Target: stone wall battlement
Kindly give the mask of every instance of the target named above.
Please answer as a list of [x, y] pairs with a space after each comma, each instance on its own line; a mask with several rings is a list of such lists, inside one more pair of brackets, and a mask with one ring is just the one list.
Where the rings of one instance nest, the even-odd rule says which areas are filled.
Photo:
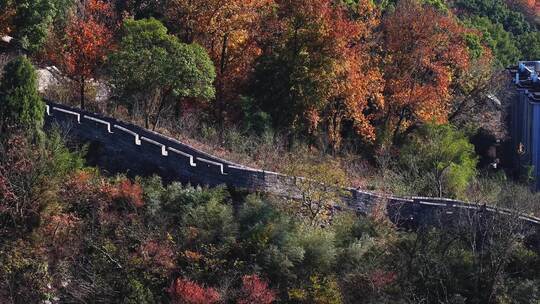
[[[296, 184], [299, 177], [293, 177], [278, 173], [248, 167], [219, 158], [190, 146], [177, 140], [126, 122], [51, 102], [46, 103], [46, 127], [57, 125], [77, 141], [90, 143], [88, 159], [90, 163], [110, 172], [119, 172], [135, 175], [147, 176], [154, 174], [161, 176], [164, 180], [211, 186], [224, 185], [236, 188], [268, 193], [280, 196], [293, 197], [301, 195]], [[346, 188], [350, 194], [343, 198], [349, 207], [360, 213], [367, 214], [379, 203], [387, 203], [388, 212], [393, 221], [429, 222], [434, 212], [450, 218], [462, 212], [482, 212], [490, 214], [514, 215], [528, 225], [540, 228], [540, 219], [526, 214], [518, 214], [516, 211], [460, 201], [441, 198], [413, 197], [407, 198], [393, 197], [352, 188]]]

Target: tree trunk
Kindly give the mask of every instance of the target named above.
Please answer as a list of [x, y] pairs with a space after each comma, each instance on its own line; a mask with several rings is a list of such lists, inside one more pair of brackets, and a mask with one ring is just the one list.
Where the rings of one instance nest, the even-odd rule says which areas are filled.
[[150, 114], [150, 104], [149, 98], [155, 98], [152, 96], [144, 96], [143, 99], [143, 112], [145, 123], [145, 128], [148, 129], [149, 129], [149, 124], [151, 112]]
[[153, 126], [152, 131], [156, 131], [155, 130], [160, 120], [160, 117], [162, 112], [163, 104], [164, 103], [162, 100], [158, 109], [158, 111], [156, 115], [156, 119]]
[[215, 101], [216, 105], [215, 109], [215, 113], [218, 125], [219, 132], [218, 134], [220, 143], [222, 140], [223, 142], [225, 125], [226, 115], [226, 106], [224, 101], [223, 76], [225, 72], [226, 66], [226, 62], [228, 39], [228, 33], [225, 33], [223, 36], [219, 69], [218, 77], [216, 81], [216, 94]]
[[405, 109], [401, 109], [399, 119], [393, 133], [392, 137], [392, 141], [395, 145], [397, 140], [401, 127], [401, 125], [405, 117]]
[[81, 76], [80, 81], [80, 105], [81, 109], [85, 110], [85, 80], [84, 76]]
[[226, 33], [223, 38], [222, 50], [221, 54], [220, 67], [220, 73], [223, 74], [225, 70], [226, 64], [227, 42], [228, 44], [228, 33]]
[[161, 95], [160, 101], [156, 115], [156, 119], [152, 129], [154, 132], [160, 120], [161, 115], [163, 108], [165, 104], [166, 99], [170, 94], [171, 91], [170, 90], [166, 90], [168, 91], [162, 93]]

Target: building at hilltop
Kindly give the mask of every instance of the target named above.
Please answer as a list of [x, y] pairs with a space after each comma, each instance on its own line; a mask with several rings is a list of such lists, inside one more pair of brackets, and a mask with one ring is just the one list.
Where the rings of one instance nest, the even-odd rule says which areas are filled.
[[519, 175], [524, 176], [528, 176], [534, 179], [534, 189], [540, 190], [540, 80], [539, 76], [540, 72], [540, 61], [521, 61], [517, 66], [510, 69], [513, 77], [513, 81], [517, 89], [516, 97], [511, 107], [511, 119], [510, 128], [513, 153], [513, 165]]

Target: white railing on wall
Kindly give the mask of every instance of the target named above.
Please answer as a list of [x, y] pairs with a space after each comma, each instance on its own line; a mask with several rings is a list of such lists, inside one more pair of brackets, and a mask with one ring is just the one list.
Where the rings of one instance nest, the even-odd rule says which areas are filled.
[[[241, 172], [246, 175], [263, 174], [265, 177], [284, 178], [291, 180], [302, 179], [301, 177], [293, 177], [274, 172], [250, 168], [242, 165], [232, 163], [218, 158], [189, 146], [174, 139], [169, 138], [157, 133], [137, 127], [132, 128], [140, 129], [147, 133], [143, 136], [137, 132], [129, 129], [129, 124], [120, 125], [118, 121], [82, 111], [64, 106], [48, 103], [46, 106], [46, 114], [50, 117], [54, 117], [54, 111], [59, 112], [73, 117], [77, 122], [77, 124], [81, 124], [81, 116], [87, 120], [102, 125], [109, 134], [120, 132], [133, 136], [135, 145], [140, 146], [144, 142], [158, 147], [161, 152], [161, 157], [167, 157], [172, 153], [185, 157], [189, 162], [189, 166], [193, 167], [197, 167], [197, 162], [205, 164], [209, 166], [214, 166], [218, 171], [220, 175], [228, 175], [228, 168]], [[360, 201], [368, 205], [381, 200], [397, 202], [404, 204], [415, 204], [429, 208], [440, 208], [445, 209], [447, 214], [452, 214], [454, 210], [485, 210], [493, 213], [510, 215], [517, 214], [520, 219], [539, 227], [540, 227], [540, 218], [523, 214], [518, 214], [514, 211], [507, 209], [460, 201], [442, 198], [416, 197], [408, 198], [394, 197], [373, 193], [351, 188], [346, 188], [351, 193], [354, 201], [353, 204]], [[167, 145], [149, 137], [157, 135], [167, 141], [175, 142], [187, 147], [201, 156], [196, 155]], [[264, 191], [270, 191], [271, 187], [257, 190]]]

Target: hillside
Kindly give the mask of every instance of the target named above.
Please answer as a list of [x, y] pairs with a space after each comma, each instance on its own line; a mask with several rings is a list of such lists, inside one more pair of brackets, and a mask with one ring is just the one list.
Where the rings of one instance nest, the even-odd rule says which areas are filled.
[[[527, 215], [540, 215], [540, 194], [532, 191], [535, 180], [531, 166], [516, 167], [514, 158], [523, 149], [512, 144], [509, 120], [516, 94], [507, 69], [522, 60], [540, 60], [540, 32], [536, 2], [516, 0], [195, 0], [117, 1], [87, 0], [0, 0], [0, 281], [0, 303], [175, 303], [179, 304], [332, 303], [537, 303], [540, 299], [540, 253], [538, 231], [526, 222]], [[347, 197], [364, 191], [375, 192], [368, 208], [346, 208]], [[426, 196], [438, 198], [422, 202], [404, 199], [392, 208], [399, 197]], [[477, 203], [444, 206], [440, 197]], [[283, 173], [251, 170], [243, 166]], [[294, 195], [283, 194], [294, 187]]]

